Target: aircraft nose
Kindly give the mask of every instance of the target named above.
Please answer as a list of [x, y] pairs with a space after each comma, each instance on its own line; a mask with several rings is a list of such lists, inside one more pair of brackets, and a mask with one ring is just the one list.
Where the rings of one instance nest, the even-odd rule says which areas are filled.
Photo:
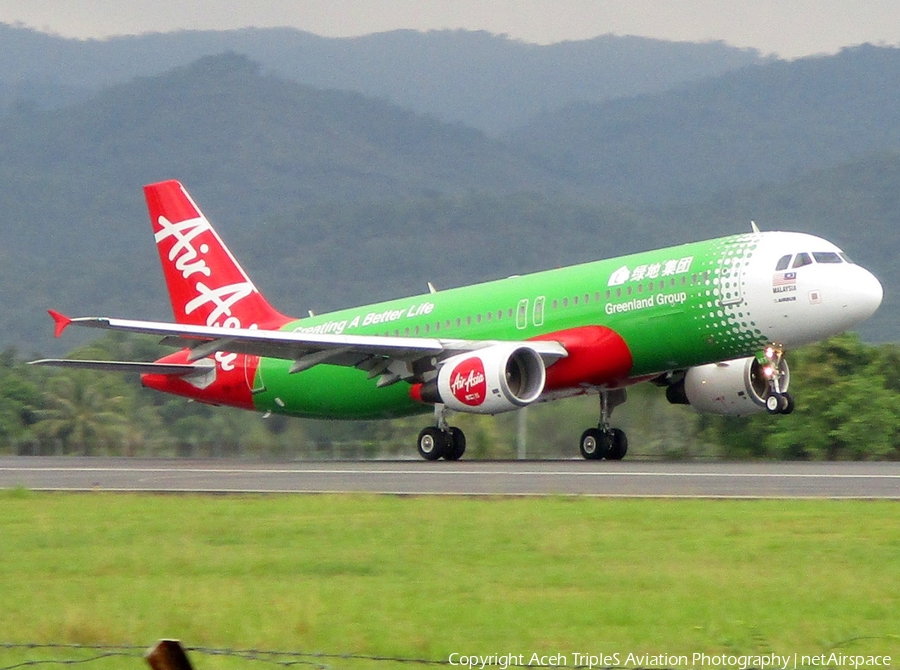
[[873, 274], [861, 267], [857, 267], [857, 272], [850, 287], [850, 297], [849, 304], [845, 306], [852, 312], [855, 320], [862, 321], [873, 315], [880, 305], [883, 299], [883, 288], [881, 283]]

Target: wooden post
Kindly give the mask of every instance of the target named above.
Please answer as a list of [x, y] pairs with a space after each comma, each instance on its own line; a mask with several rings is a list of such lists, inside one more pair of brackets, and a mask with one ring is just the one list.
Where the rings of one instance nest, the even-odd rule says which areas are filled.
[[161, 640], [145, 654], [145, 658], [152, 669], [153, 670], [193, 670], [185, 651], [177, 640]]

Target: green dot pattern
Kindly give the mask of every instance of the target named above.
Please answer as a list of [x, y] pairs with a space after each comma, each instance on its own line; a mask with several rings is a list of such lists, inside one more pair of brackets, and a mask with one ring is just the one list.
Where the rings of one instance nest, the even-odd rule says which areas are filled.
[[694, 270], [702, 275], [708, 272], [701, 298], [690, 307], [691, 315], [707, 343], [715, 346], [727, 357], [743, 356], [747, 350], [768, 343], [758, 327], [753, 314], [746, 303], [742, 288], [742, 272], [753, 256], [760, 240], [758, 234], [747, 234], [719, 240], [715, 248], [717, 252], [699, 265]]

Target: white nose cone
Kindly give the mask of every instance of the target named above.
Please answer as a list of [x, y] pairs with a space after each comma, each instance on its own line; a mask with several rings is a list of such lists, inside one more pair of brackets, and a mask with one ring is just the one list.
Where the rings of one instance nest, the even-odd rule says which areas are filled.
[[856, 266], [851, 285], [847, 287], [847, 302], [844, 306], [854, 323], [860, 323], [873, 315], [880, 305], [883, 299], [883, 287], [877, 278], [865, 269]]

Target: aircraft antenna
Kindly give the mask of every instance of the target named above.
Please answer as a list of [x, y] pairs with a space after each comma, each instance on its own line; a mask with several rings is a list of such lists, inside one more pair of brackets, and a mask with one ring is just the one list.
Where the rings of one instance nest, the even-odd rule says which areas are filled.
[[751, 220], [751, 226], [752, 232], [756, 233], [760, 233], [760, 231], [755, 221]]

